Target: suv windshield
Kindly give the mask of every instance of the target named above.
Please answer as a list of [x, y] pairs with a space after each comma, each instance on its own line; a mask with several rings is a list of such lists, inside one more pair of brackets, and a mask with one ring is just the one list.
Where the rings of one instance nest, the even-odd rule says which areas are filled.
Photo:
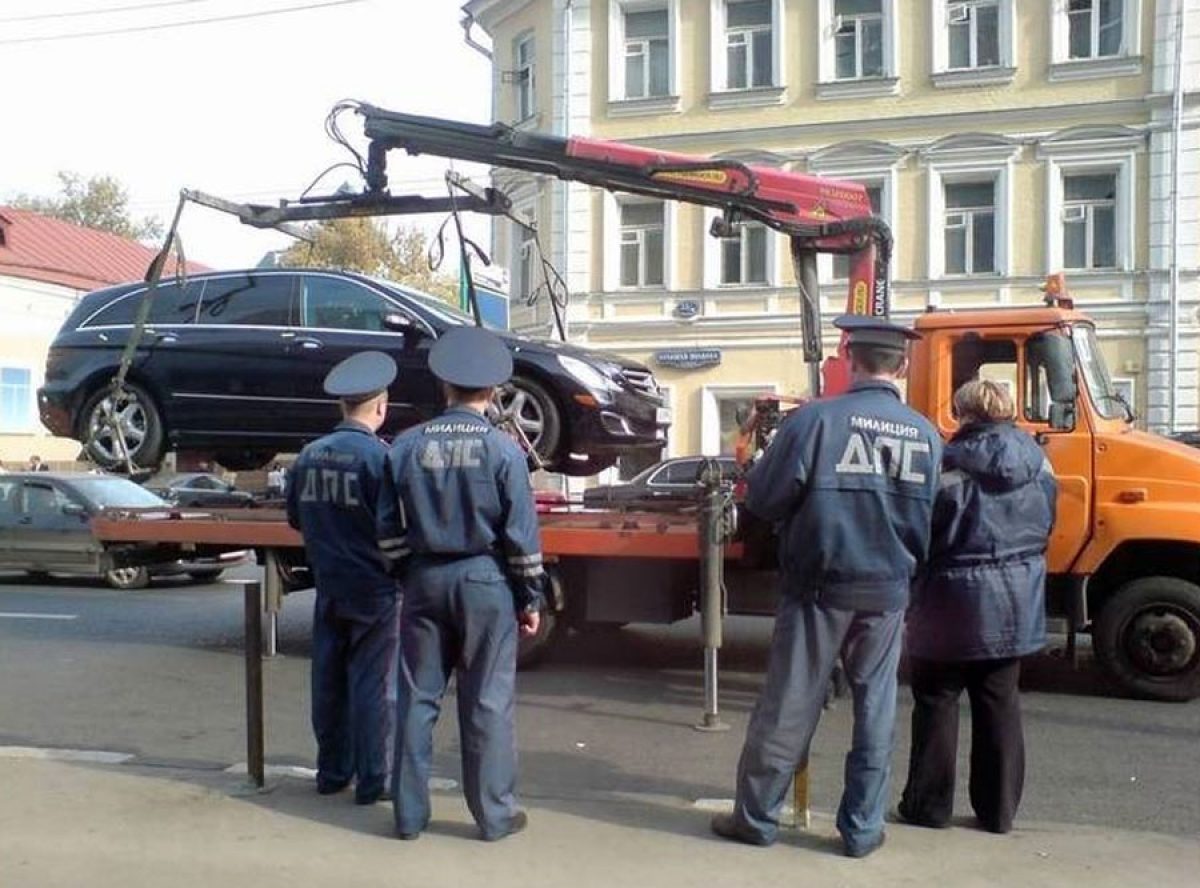
[[1129, 406], [1113, 386], [1104, 357], [1100, 348], [1095, 328], [1089, 324], [1076, 324], [1073, 329], [1073, 342], [1085, 385], [1098, 412], [1102, 417], [1110, 419], [1131, 419]]

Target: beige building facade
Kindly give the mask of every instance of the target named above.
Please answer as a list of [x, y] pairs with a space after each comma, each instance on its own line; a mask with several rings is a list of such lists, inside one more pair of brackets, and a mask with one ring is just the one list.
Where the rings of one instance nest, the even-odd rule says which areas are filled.
[[[1045, 275], [1064, 270], [1078, 305], [1096, 319], [1113, 376], [1145, 426], [1157, 430], [1196, 428], [1198, 419], [1200, 326], [1200, 0], [473, 0], [464, 7], [472, 33], [491, 36], [495, 119], [523, 129], [613, 139], [656, 148], [735, 159], [863, 182], [895, 235], [892, 315], [903, 323], [930, 307], [960, 309], [1035, 303]], [[805, 393], [807, 375], [799, 351], [799, 306], [785, 242], [775, 233], [749, 226], [732, 242], [707, 236], [711, 214], [701, 207], [624, 198], [578, 184], [498, 170], [494, 178], [538, 229], [541, 248], [564, 276], [571, 294], [567, 318], [570, 339], [643, 359], [654, 369], [674, 408], [670, 455], [729, 451], [738, 409], [759, 392]], [[517, 226], [498, 222], [492, 239], [496, 258], [510, 269], [516, 304], [539, 284], [534, 239]], [[845, 307], [844, 268], [822, 257], [822, 304], [827, 320]], [[544, 335], [552, 331], [545, 299], [512, 315], [515, 328]], [[702, 365], [681, 370], [680, 351]]]

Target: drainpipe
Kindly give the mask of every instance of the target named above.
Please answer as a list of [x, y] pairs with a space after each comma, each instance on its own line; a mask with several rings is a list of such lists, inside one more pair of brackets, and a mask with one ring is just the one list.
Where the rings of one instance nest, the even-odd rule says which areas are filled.
[[491, 50], [478, 42], [471, 36], [473, 28], [476, 22], [472, 14], [464, 10], [465, 14], [460, 23], [464, 33], [464, 40], [467, 45], [478, 52], [490, 61], [494, 58]]
[[1180, 167], [1182, 154], [1183, 92], [1183, 67], [1186, 0], [1178, 0], [1177, 13], [1173, 105], [1172, 144], [1171, 212], [1170, 225], [1171, 259], [1169, 274], [1169, 405], [1168, 430], [1171, 434], [1177, 431], [1178, 392], [1177, 387], [1179, 336], [1179, 263], [1180, 241], [1179, 210], [1180, 186]]
[[[564, 60], [562, 113], [563, 117], [562, 128], [563, 139], [573, 137], [571, 120], [572, 62], [573, 0], [565, 0], [563, 8], [564, 49], [563, 56]], [[562, 269], [565, 282], [569, 279], [569, 270], [567, 266], [570, 259], [570, 184], [565, 181], [560, 181], [561, 194], [560, 211], [562, 215]], [[569, 339], [569, 283], [566, 283], [568, 293], [567, 304], [563, 306], [562, 329], [564, 339]]]

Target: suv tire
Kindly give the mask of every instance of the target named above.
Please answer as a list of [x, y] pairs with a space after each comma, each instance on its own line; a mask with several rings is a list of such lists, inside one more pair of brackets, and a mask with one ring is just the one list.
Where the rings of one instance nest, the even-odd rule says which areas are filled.
[[[145, 389], [135, 383], [125, 383], [125, 394], [118, 401], [116, 407], [118, 422], [130, 450], [129, 457], [135, 466], [142, 469], [154, 469], [161, 463], [165, 448], [165, 430], [160, 411], [154, 400]], [[105, 404], [112, 398], [108, 386], [102, 386], [87, 398], [80, 413], [78, 434], [87, 458], [102, 469], [119, 473], [128, 471], [129, 467], [121, 457], [121, 450], [114, 432], [105, 421]]]

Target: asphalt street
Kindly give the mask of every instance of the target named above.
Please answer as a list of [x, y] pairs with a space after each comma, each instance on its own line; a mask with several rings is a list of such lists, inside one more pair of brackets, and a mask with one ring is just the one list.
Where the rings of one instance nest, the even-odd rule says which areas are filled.
[[[22, 577], [0, 577], [0, 745], [100, 750], [131, 754], [137, 763], [219, 770], [245, 760], [241, 590], [231, 582], [200, 586], [167, 579], [144, 591], [119, 592], [77, 580], [54, 579], [33, 583]], [[769, 619], [729, 619], [721, 675], [721, 708], [729, 733], [697, 733], [703, 698], [697, 623], [691, 620], [672, 627], [639, 626], [595, 636], [569, 635], [544, 665], [519, 677], [519, 724], [523, 794], [546, 805], [586, 798], [707, 800], [729, 798], [744, 728], [761, 681], [771, 626]], [[1111, 697], [1089, 661], [1078, 672], [1053, 651], [1026, 664], [1024, 705], [1029, 764], [1022, 816], [1035, 820], [1187, 835], [1200, 835], [1200, 702], [1167, 704]], [[311, 766], [314, 750], [308, 722], [309, 624], [313, 593], [301, 592], [287, 598], [280, 625], [280, 656], [265, 663], [267, 759], [271, 764]], [[841, 701], [824, 716], [814, 744], [811, 766], [813, 808], [827, 813], [835, 810], [850, 722], [849, 701]], [[458, 774], [454, 706], [447, 704], [439, 730], [436, 774], [454, 780]], [[894, 801], [902, 784], [908, 749], [909, 691], [902, 687], [893, 778]], [[968, 815], [964, 745], [956, 813]], [[252, 578], [255, 567], [236, 572]], [[970, 737], [965, 715], [961, 736]]]

